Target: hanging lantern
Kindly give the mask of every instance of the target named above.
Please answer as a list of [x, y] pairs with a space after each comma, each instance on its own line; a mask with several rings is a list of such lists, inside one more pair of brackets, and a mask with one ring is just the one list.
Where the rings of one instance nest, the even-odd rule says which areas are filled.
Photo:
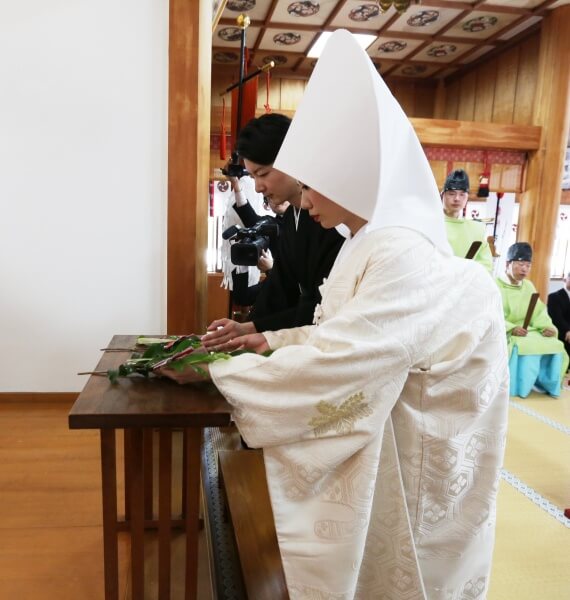
[[[403, 14], [409, 7], [412, 2], [412, 0], [377, 0], [381, 12], [386, 13], [393, 5], [398, 14]], [[413, 0], [417, 5], [418, 0]]]
[[411, 3], [411, 0], [394, 0], [393, 4], [398, 13], [403, 14], [409, 7]]

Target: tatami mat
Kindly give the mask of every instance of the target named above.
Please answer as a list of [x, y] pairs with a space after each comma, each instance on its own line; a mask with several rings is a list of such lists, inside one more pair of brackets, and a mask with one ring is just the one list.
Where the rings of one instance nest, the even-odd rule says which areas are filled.
[[504, 467], [559, 507], [570, 503], [570, 436], [526, 414], [511, 408], [509, 412], [509, 429]]
[[570, 596], [570, 530], [564, 526], [508, 484], [502, 480], [499, 494], [497, 536], [491, 581], [491, 588], [487, 600], [568, 600]]
[[499, 494], [497, 536], [490, 590], [488, 600], [570, 600], [570, 528], [564, 519], [560, 520], [545, 510], [545, 502], [541, 505], [534, 502], [522, 493], [530, 488], [562, 510], [570, 505], [570, 436], [567, 429], [570, 424], [570, 391], [564, 391], [561, 399], [552, 399], [535, 393], [527, 399], [511, 398], [516, 406], [510, 405], [505, 469], [519, 481], [521, 489], [517, 489], [505, 481], [501, 481]]
[[516, 403], [524, 406], [546, 417], [557, 421], [566, 427], [570, 427], [570, 390], [563, 390], [561, 396], [557, 399], [541, 394], [532, 393], [527, 399], [513, 398]]

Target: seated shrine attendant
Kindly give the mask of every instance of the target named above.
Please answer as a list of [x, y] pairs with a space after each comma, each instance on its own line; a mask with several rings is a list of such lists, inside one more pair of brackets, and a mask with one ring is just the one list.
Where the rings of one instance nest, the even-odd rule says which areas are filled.
[[532, 295], [536, 292], [536, 288], [527, 278], [531, 268], [532, 256], [532, 248], [527, 242], [514, 243], [508, 250], [505, 275], [497, 279], [502, 298], [510, 359], [509, 363], [510, 377], [510, 395], [526, 398], [534, 388], [557, 398], [560, 393], [562, 377], [568, 367], [568, 358], [563, 343], [557, 339], [557, 332], [543, 302], [538, 298], [528, 325], [524, 327]]
[[447, 176], [442, 193], [443, 206], [445, 215], [445, 223], [448, 240], [456, 256], [466, 258], [473, 242], [480, 241], [481, 245], [472, 259], [481, 264], [488, 272], [492, 272], [493, 262], [491, 251], [487, 239], [485, 225], [480, 222], [463, 218], [463, 212], [468, 201], [469, 185], [469, 179], [467, 173], [461, 169], [453, 171]]

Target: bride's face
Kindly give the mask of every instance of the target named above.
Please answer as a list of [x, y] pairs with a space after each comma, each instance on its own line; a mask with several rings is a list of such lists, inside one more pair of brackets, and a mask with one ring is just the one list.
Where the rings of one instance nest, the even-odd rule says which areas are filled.
[[344, 218], [348, 213], [348, 211], [329, 199], [305, 185], [301, 183], [302, 197], [302, 201], [301, 206], [308, 211], [313, 220], [321, 224], [323, 228], [330, 229], [344, 222]]
[[307, 210], [310, 216], [324, 228], [329, 229], [333, 228], [341, 224], [348, 226], [353, 235], [366, 221], [346, 209], [318, 192], [301, 183], [302, 196], [301, 207]]

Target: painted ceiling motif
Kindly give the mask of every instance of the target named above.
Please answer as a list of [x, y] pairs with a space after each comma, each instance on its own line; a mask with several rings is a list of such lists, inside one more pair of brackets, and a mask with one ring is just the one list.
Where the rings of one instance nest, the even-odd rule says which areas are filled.
[[235, 65], [239, 63], [240, 33], [235, 18], [242, 13], [248, 15], [251, 23], [246, 32], [246, 42], [252, 64], [259, 67], [272, 60], [276, 63], [275, 74], [307, 76], [316, 62], [308, 54], [322, 32], [331, 32], [339, 28], [372, 36], [366, 50], [382, 74], [410, 78], [441, 78], [455, 73], [535, 30], [548, 12], [561, 5], [570, 4], [570, 0], [425, 0], [413, 1], [406, 13], [400, 14], [393, 7], [383, 13], [377, 0], [229, 0], [214, 33], [212, 58], [214, 65]]

